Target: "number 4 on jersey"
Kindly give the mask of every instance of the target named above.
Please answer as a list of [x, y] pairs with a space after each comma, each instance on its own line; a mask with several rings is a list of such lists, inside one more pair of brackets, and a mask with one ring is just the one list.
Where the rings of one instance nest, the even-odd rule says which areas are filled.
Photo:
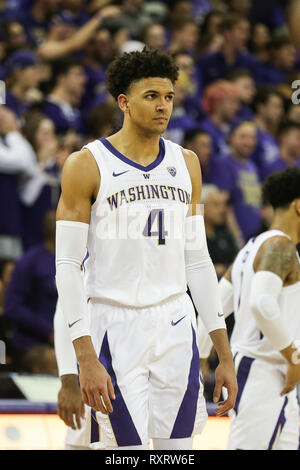
[[[143, 234], [146, 237], [158, 237], [158, 244], [161, 245], [165, 245], [166, 241], [165, 238], [168, 234], [168, 232], [164, 230], [164, 210], [162, 209], [153, 209], [150, 213], [144, 229]], [[157, 224], [158, 228], [158, 231], [152, 231], [152, 226], [155, 221], [155, 220], [158, 216]]]

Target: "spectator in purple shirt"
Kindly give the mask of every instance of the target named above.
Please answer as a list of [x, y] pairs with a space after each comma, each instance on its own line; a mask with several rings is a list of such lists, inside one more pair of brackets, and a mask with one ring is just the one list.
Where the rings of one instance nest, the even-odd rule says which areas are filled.
[[250, 26], [247, 19], [233, 13], [224, 16], [220, 26], [220, 31], [224, 39], [221, 50], [217, 52], [204, 54], [200, 59], [198, 63], [198, 70], [204, 87], [216, 80], [224, 78], [233, 70], [237, 68], [241, 68], [249, 70], [256, 79], [258, 63], [257, 59], [248, 52], [246, 48], [250, 35]]
[[147, 48], [159, 50], [164, 51], [166, 47], [166, 41], [167, 41], [165, 28], [161, 24], [155, 23], [150, 23], [143, 28], [138, 38], [145, 44]]
[[296, 49], [288, 35], [277, 35], [279, 36], [274, 36], [268, 46], [269, 54], [269, 61], [261, 64], [259, 68], [259, 85], [279, 85], [285, 83], [289, 80], [289, 75], [295, 70], [297, 58]]
[[49, 117], [54, 122], [56, 133], [64, 135], [70, 128], [80, 133], [84, 133], [84, 123], [79, 109], [81, 100], [85, 90], [86, 78], [83, 66], [79, 64], [75, 59], [66, 59], [52, 63], [52, 73], [54, 85], [50, 94], [48, 95], [47, 100], [43, 108], [43, 113]]
[[171, 33], [170, 44], [168, 50], [170, 54], [176, 53], [177, 51], [186, 50], [189, 54], [193, 55], [195, 53], [197, 45], [199, 38], [199, 28], [196, 22], [191, 18], [181, 17], [172, 22], [170, 27]]
[[266, 62], [269, 58], [268, 44], [270, 43], [271, 38], [271, 34], [269, 28], [265, 24], [261, 23], [257, 23], [252, 26], [251, 37], [248, 47], [250, 52], [261, 62]]
[[179, 73], [179, 77], [174, 87], [175, 95], [173, 112], [166, 131], [166, 138], [171, 140], [181, 145], [183, 141], [185, 131], [195, 128], [197, 124], [196, 120], [191, 116], [186, 113], [184, 106], [185, 99], [187, 98], [191, 90], [191, 83], [187, 74], [182, 71]]
[[251, 73], [247, 70], [237, 69], [229, 74], [227, 78], [228, 80], [238, 87], [240, 100], [241, 100], [241, 106], [236, 117], [237, 121], [248, 121], [253, 120], [254, 114], [251, 108], [256, 91], [256, 87], [255, 82]]
[[197, 120], [201, 120], [204, 114], [202, 109], [201, 102], [202, 91], [201, 84], [197, 78], [196, 70], [195, 66], [195, 62], [192, 56], [185, 51], [177, 51], [173, 56], [178, 67], [180, 71], [186, 73], [190, 81], [191, 90], [187, 97], [185, 98], [184, 105], [187, 114]]
[[10, 57], [7, 63], [7, 75], [6, 82], [7, 86], [6, 101], [6, 106], [12, 110], [20, 118], [30, 105], [30, 100], [29, 93], [33, 90], [37, 90], [40, 82], [40, 72], [37, 57], [34, 52], [27, 50], [19, 50]]
[[213, 152], [213, 146], [212, 139], [209, 133], [200, 129], [196, 128], [187, 131], [184, 136], [183, 144], [184, 148], [194, 151], [198, 157], [200, 163], [202, 176], [202, 180], [204, 184], [210, 183], [213, 170], [214, 166], [214, 162], [215, 158]]
[[214, 151], [215, 154], [224, 153], [228, 147], [226, 141], [232, 123], [236, 117], [240, 107], [239, 91], [237, 87], [228, 81], [223, 80], [219, 80], [206, 88], [204, 92], [202, 104], [204, 112], [206, 113], [207, 117], [200, 121], [199, 127], [209, 133], [213, 141]]
[[279, 144], [279, 155], [277, 159], [272, 163], [266, 167], [264, 174], [265, 178], [270, 174], [276, 171], [284, 170], [289, 167], [297, 166], [300, 167], [300, 124], [292, 121], [288, 121], [282, 123], [279, 128], [277, 135]]
[[14, 350], [14, 356], [16, 364], [20, 365], [24, 353], [38, 344], [53, 345], [53, 321], [57, 300], [57, 292], [55, 284], [55, 211], [49, 211], [45, 217], [45, 242], [30, 249], [17, 261], [12, 276], [11, 281], [6, 293], [4, 309], [4, 314], [12, 321], [13, 335], [11, 340], [11, 344]]
[[[255, 165], [251, 162], [250, 157], [256, 145], [256, 127], [254, 123], [250, 122], [245, 122], [238, 125], [231, 133], [229, 139], [230, 153], [219, 158], [215, 164], [211, 182], [220, 188], [229, 192], [233, 211], [232, 216], [232, 221], [236, 220], [238, 227], [241, 233], [245, 243], [251, 235], [259, 229], [261, 222], [261, 190], [258, 173]], [[239, 238], [238, 230], [235, 237]]]
[[251, 158], [258, 169], [260, 175], [260, 179], [263, 180], [266, 166], [275, 161], [278, 157], [278, 143], [275, 136], [279, 124], [284, 112], [284, 101], [282, 95], [272, 87], [267, 86], [259, 88], [254, 99], [253, 106], [255, 114], [254, 122], [256, 123], [258, 131], [257, 142], [256, 148]]

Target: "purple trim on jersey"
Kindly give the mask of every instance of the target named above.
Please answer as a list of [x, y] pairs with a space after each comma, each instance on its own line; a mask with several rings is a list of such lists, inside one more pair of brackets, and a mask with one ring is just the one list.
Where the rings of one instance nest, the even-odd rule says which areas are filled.
[[108, 341], [107, 333], [106, 331], [103, 341], [99, 357], [100, 362], [105, 368], [110, 376], [114, 389], [116, 399], [112, 400], [113, 412], [109, 414], [110, 421], [118, 446], [126, 446], [141, 445], [142, 443], [131, 416], [129, 412], [121, 392], [118, 386], [116, 376], [112, 364], [112, 359]]
[[[278, 433], [279, 428], [281, 433], [283, 427], [286, 421], [285, 414], [285, 408], [288, 402], [288, 397], [286, 396], [284, 400], [284, 403], [282, 408], [276, 425], [272, 436], [268, 447], [268, 450], [272, 450], [272, 448], [273, 446]], [[281, 425], [281, 430], [280, 428]]]
[[164, 142], [162, 138], [160, 138], [159, 145], [159, 153], [157, 157], [154, 162], [147, 166], [143, 166], [133, 161], [126, 157], [117, 150], [108, 140], [104, 138], [99, 138], [100, 142], [112, 153], [118, 158], [123, 161], [123, 162], [143, 171], [147, 172], [153, 169], [159, 165], [162, 161], [164, 159], [165, 153], [165, 146]]
[[91, 409], [91, 427], [90, 442], [92, 443], [101, 441], [100, 440], [99, 429], [99, 425], [97, 421], [96, 415], [96, 411], [93, 409]]
[[244, 356], [241, 360], [239, 366], [237, 375], [238, 391], [238, 392], [234, 409], [235, 412], [238, 413], [238, 408], [243, 391], [247, 380], [249, 375], [250, 369], [254, 360], [254, 358], [252, 358]]
[[192, 325], [193, 341], [192, 349], [193, 353], [188, 380], [188, 385], [176, 418], [172, 432], [170, 436], [171, 439], [182, 438], [187, 438], [191, 436], [194, 428], [200, 385], [199, 381], [200, 369], [200, 360], [196, 340], [196, 334]]
[[88, 249], [85, 257], [82, 263], [82, 266], [85, 271], [85, 263], [88, 258], [89, 258], [89, 254]]

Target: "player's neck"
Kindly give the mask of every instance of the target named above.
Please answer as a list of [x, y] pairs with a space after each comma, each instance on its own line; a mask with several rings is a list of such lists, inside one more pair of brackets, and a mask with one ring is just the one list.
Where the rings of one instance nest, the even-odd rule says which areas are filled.
[[274, 216], [273, 221], [270, 227], [270, 230], [279, 230], [283, 232], [290, 237], [294, 244], [297, 245], [299, 242], [299, 237], [297, 224], [296, 224], [294, 219], [291, 215], [289, 211], [284, 211], [276, 210]]
[[135, 131], [134, 132], [129, 128], [123, 126], [121, 130], [107, 139], [121, 154], [134, 161], [145, 166], [152, 163], [158, 155], [159, 151], [159, 143], [160, 135], [145, 135], [144, 133]]

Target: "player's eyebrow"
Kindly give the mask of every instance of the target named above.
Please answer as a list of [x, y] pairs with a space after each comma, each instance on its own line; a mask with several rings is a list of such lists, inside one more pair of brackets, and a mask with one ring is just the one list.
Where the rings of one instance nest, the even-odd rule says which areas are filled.
[[[143, 93], [143, 94], [152, 93], [158, 94], [160, 93], [156, 90], [148, 90], [144, 92]], [[171, 91], [167, 92], [166, 94], [170, 95], [174, 95], [175, 97], [175, 92]]]

